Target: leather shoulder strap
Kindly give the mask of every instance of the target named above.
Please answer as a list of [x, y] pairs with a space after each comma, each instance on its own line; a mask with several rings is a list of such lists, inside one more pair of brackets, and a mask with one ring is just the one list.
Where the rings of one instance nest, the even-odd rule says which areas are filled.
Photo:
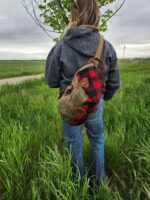
[[100, 60], [104, 45], [104, 37], [102, 36], [100, 36], [99, 44], [98, 45], [95, 56], [93, 56], [95, 57], [91, 59], [93, 60], [90, 59], [87, 64], [83, 66], [77, 70], [74, 76], [76, 76], [76, 74], [80, 71], [84, 70], [83, 69], [89, 68], [94, 65], [91, 65], [91, 63], [95, 65], [95, 67], [98, 67], [98, 65], [101, 60]]
[[95, 56], [94, 57], [94, 63], [96, 67], [97, 67], [101, 57], [104, 45], [104, 37], [102, 36], [100, 36], [99, 44], [98, 45]]

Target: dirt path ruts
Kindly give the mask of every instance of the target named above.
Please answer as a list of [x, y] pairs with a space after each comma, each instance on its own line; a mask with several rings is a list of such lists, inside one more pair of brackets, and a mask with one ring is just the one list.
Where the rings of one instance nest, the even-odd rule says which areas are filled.
[[40, 74], [38, 75], [32, 75], [28, 76], [14, 77], [10, 78], [0, 79], [0, 86], [7, 84], [17, 84], [27, 80], [31, 80], [36, 78], [40, 78], [44, 77], [44, 74]]

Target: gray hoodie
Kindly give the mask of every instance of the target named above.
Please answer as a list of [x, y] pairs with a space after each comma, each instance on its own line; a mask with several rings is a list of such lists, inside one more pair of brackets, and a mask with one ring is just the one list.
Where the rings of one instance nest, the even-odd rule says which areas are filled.
[[[48, 83], [49, 87], [56, 88], [60, 87], [60, 97], [68, 85], [70, 84], [75, 73], [79, 68], [86, 64], [89, 59], [94, 56], [99, 42], [100, 34], [92, 28], [76, 26], [69, 29], [65, 35], [51, 50], [47, 58], [46, 63], [45, 73], [45, 77]], [[104, 94], [104, 100], [108, 100], [111, 99], [120, 85], [120, 80], [116, 53], [112, 45], [105, 39], [105, 44], [103, 50], [101, 58], [104, 62], [105, 70], [105, 88], [103, 92]]]

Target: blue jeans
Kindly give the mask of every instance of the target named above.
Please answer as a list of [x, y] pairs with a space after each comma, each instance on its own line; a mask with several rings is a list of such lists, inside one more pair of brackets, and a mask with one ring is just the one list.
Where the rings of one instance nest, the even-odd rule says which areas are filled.
[[[87, 135], [91, 145], [91, 162], [92, 160], [91, 166], [92, 176], [94, 176], [100, 180], [100, 181], [105, 179], [106, 177], [104, 163], [104, 129], [102, 116], [103, 108], [103, 98], [101, 98], [97, 108], [89, 120], [87, 120], [84, 124], [86, 129]], [[62, 119], [62, 123], [63, 127], [67, 150], [72, 153], [73, 169], [74, 173], [78, 168], [81, 178], [84, 174], [84, 165], [82, 151], [82, 131], [83, 125], [76, 126], [72, 126], [68, 124], [65, 120]]]

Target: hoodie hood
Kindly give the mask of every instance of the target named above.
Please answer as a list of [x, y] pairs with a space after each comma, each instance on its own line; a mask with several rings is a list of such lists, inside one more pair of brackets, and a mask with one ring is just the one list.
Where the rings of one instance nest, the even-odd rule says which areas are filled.
[[[63, 39], [58, 42], [51, 50], [47, 58], [46, 65], [45, 77], [47, 80], [50, 87], [55, 88], [60, 87], [60, 97], [64, 92], [68, 85], [70, 85], [73, 78], [78, 69], [83, 66], [88, 62], [90, 58], [94, 56], [99, 42], [100, 36], [99, 32], [92, 28], [86, 27], [76, 26], [68, 30]], [[120, 85], [119, 78], [119, 73], [117, 63], [117, 58], [116, 53], [113, 47], [109, 42], [105, 40], [105, 44], [103, 49], [102, 58], [104, 62], [105, 73], [106, 91], [104, 95], [105, 99], [110, 99], [114, 94], [116, 90]]]
[[100, 35], [98, 31], [97, 31], [93, 28], [77, 26], [70, 28], [65, 35], [63, 39], [65, 43], [76, 51], [84, 55], [89, 56], [94, 56], [95, 54], [95, 48], [96, 50], [99, 42], [100, 36]]

